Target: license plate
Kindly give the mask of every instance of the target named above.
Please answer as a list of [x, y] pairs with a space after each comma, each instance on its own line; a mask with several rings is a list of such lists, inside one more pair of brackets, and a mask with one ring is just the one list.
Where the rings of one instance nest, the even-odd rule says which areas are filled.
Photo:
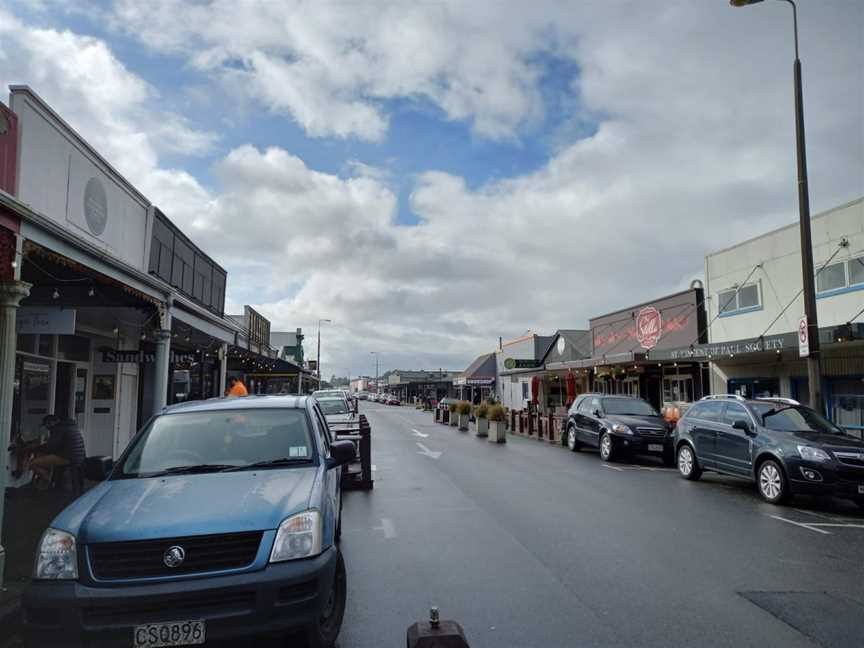
[[205, 621], [181, 621], [149, 624], [136, 626], [133, 632], [133, 648], [159, 648], [177, 646], [197, 645], [205, 643]]
[[860, 495], [864, 495], [864, 485], [858, 485], [858, 494]]
[[648, 444], [648, 451], [651, 452], [661, 452], [664, 450], [664, 446], [661, 444]]

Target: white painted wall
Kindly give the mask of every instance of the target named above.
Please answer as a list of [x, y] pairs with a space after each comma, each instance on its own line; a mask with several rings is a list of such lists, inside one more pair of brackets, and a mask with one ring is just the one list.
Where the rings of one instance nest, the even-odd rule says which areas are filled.
[[[802, 287], [799, 229], [796, 223], [707, 256], [705, 278], [708, 319], [711, 323], [708, 339], [713, 343], [757, 337], [761, 334], [774, 334], [796, 331], [799, 318], [804, 314], [803, 299], [799, 296], [773, 326], [765, 330]], [[838, 253], [831, 263], [864, 255], [864, 198], [812, 217], [814, 268], [819, 269], [837, 249], [842, 237], [848, 238], [849, 246]], [[762, 310], [715, 318], [719, 307], [718, 293], [743, 282], [759, 262], [763, 266], [754, 272], [748, 283], [759, 282], [762, 298]], [[817, 299], [817, 307], [820, 327], [843, 325], [864, 306], [864, 289]]]

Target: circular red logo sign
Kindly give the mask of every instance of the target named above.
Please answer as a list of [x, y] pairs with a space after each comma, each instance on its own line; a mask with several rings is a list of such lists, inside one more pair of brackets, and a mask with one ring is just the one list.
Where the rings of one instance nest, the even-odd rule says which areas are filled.
[[662, 334], [662, 320], [661, 313], [651, 305], [642, 309], [639, 313], [636, 320], [636, 328], [637, 338], [643, 348], [650, 349], [656, 346]]

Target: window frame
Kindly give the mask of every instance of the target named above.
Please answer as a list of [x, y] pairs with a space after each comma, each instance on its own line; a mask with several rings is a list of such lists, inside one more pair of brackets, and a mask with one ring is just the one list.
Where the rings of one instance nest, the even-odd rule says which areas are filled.
[[752, 425], [756, 425], [752, 415], [747, 407], [737, 402], [727, 402], [723, 411], [722, 422], [731, 427], [733, 423], [737, 418], [733, 420], [730, 417], [730, 408], [733, 409], [737, 408], [744, 412], [745, 419]]
[[[763, 292], [762, 288], [761, 279], [734, 287], [721, 290], [717, 292], [717, 309], [718, 317], [729, 317], [761, 310], [764, 308]], [[740, 307], [740, 296], [742, 289], [756, 287], [757, 304], [749, 306]], [[729, 293], [734, 293], [735, 297], [728, 310], [722, 310], [724, 304], [729, 302], [728, 297]]]
[[850, 292], [864, 290], [864, 279], [863, 279], [852, 284], [852, 272], [851, 267], [853, 263], [858, 263], [864, 266], [864, 256], [858, 255], [838, 262], [831, 263], [825, 269], [839, 265], [843, 267], [844, 277], [843, 285], [836, 287], [823, 290], [819, 290], [819, 277], [822, 270], [817, 270], [814, 275], [814, 281], [816, 292], [816, 298], [820, 299]]

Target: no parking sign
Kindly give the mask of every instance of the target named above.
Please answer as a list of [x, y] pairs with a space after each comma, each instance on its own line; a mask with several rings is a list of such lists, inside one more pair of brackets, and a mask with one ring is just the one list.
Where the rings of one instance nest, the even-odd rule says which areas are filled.
[[799, 320], [798, 329], [799, 351], [799, 357], [804, 358], [809, 357], [809, 341], [808, 320], [806, 315]]

